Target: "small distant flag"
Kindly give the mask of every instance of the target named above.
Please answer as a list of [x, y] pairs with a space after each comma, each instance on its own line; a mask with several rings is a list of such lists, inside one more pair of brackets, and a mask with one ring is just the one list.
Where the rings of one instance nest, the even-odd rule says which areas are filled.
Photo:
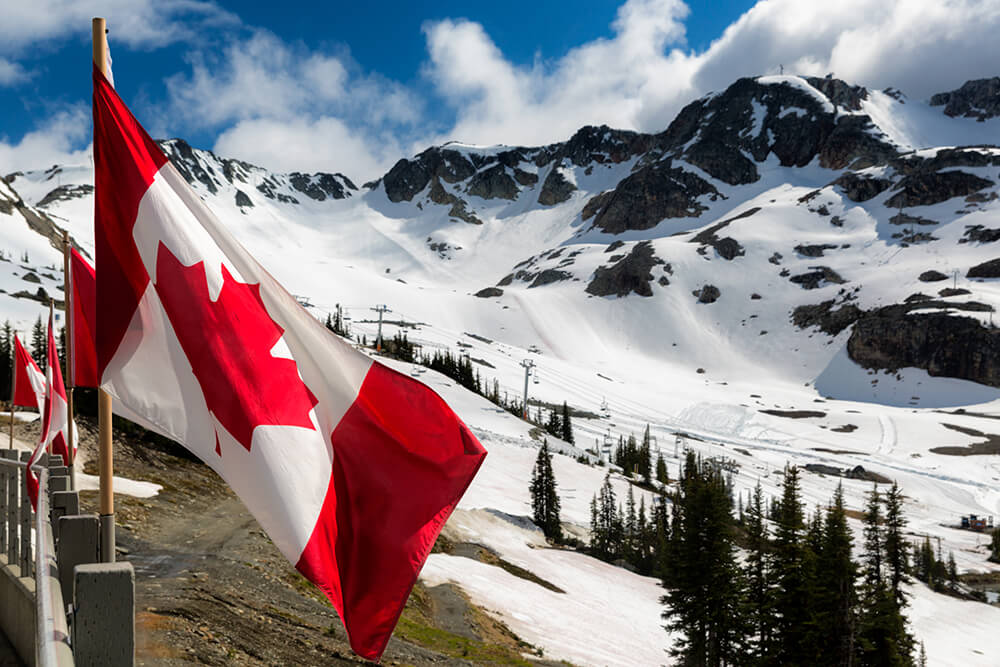
[[48, 332], [46, 382], [46, 392], [42, 414], [42, 427], [40, 439], [30, 458], [26, 471], [27, 487], [33, 508], [37, 508], [38, 481], [31, 467], [36, 464], [42, 453], [48, 450], [57, 455], [62, 455], [64, 463], [70, 461], [67, 443], [69, 425], [67, 396], [63, 380], [54, 336], [53, 315], [50, 310]]
[[19, 338], [15, 335], [15, 387], [14, 404], [19, 406], [35, 408], [42, 411], [46, 394], [46, 378], [34, 360], [21, 343]]

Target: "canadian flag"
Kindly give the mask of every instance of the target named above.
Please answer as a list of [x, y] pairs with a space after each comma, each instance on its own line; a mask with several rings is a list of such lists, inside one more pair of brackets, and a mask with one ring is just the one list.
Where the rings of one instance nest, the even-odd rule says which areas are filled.
[[48, 331], [47, 364], [45, 375], [46, 391], [42, 416], [42, 427], [40, 440], [30, 458], [26, 474], [28, 492], [33, 508], [37, 508], [38, 481], [31, 467], [37, 462], [43, 452], [47, 450], [62, 456], [65, 463], [70, 461], [68, 450], [68, 402], [53, 332], [53, 318], [50, 312]]
[[32, 407], [42, 411], [46, 394], [46, 378], [34, 360], [21, 343], [19, 338], [15, 335], [15, 387], [14, 404], [27, 407]]
[[96, 197], [97, 355], [102, 387], [145, 425], [182, 443], [212, 467], [232, 487], [285, 556], [326, 594], [341, 616], [354, 651], [373, 661], [381, 656], [419, 572], [439, 532], [485, 458], [485, 449], [441, 398], [424, 385], [370, 359], [333, 334], [305, 310], [234, 240], [136, 121], [102, 73], [95, 66], [93, 111]]
[[99, 383], [95, 343], [96, 319], [96, 278], [94, 269], [76, 249], [72, 247], [70, 261], [70, 306], [68, 310], [71, 321], [71, 349], [72, 364], [69, 370], [71, 387], [96, 387]]

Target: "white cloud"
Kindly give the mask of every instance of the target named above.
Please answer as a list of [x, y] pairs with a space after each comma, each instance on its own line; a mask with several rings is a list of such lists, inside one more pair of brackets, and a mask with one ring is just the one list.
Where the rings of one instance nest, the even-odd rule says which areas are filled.
[[136, 48], [153, 48], [192, 38], [200, 28], [239, 24], [236, 16], [222, 9], [212, 0], [3, 0], [2, 5], [3, 19], [0, 23], [0, 51], [21, 52], [25, 46], [41, 41], [72, 36], [89, 36], [91, 32], [91, 19], [96, 16], [108, 17], [111, 46], [120, 43]]
[[689, 10], [680, 0], [629, 0], [619, 9], [612, 38], [595, 40], [577, 47], [553, 62], [519, 66], [507, 60], [478, 23], [447, 20], [425, 25], [430, 59], [424, 71], [439, 95], [457, 110], [455, 126], [433, 140], [457, 139], [474, 143], [538, 144], [566, 138], [583, 124], [605, 124], [655, 133], [665, 128], [684, 104], [709, 91], [722, 89], [739, 77], [774, 72], [783, 64], [785, 71], [818, 76], [830, 72], [850, 82], [877, 88], [894, 86], [919, 99], [960, 86], [965, 80], [997, 75], [1000, 58], [1000, 2], [959, 0], [840, 0], [836, 2], [803, 2], [799, 0], [762, 0], [730, 26], [706, 51], [697, 54], [684, 49], [684, 22]]
[[78, 105], [62, 111], [49, 118], [44, 125], [26, 134], [19, 141], [13, 142], [0, 138], [0, 169], [4, 174], [15, 169], [23, 171], [48, 168], [56, 164], [85, 164], [89, 162], [91, 150], [89, 145], [81, 150], [79, 146], [90, 137], [91, 123], [89, 106]]
[[403, 150], [392, 136], [373, 136], [350, 127], [339, 119], [332, 117], [321, 117], [313, 120], [297, 119], [263, 119], [243, 120], [220, 133], [213, 149], [219, 155], [234, 157], [277, 171], [285, 172], [294, 171], [310, 172], [319, 171], [344, 173], [360, 186], [362, 182], [379, 177], [402, 155]]
[[28, 75], [22, 66], [16, 63], [0, 58], [0, 87], [13, 85], [21, 82], [27, 79]]
[[[603, 124], [649, 132], [662, 131], [685, 104], [711, 90], [721, 90], [740, 77], [775, 72], [782, 64], [788, 73], [835, 76], [872, 88], [897, 87], [917, 99], [960, 86], [965, 80], [997, 75], [1000, 56], [1000, 0], [839, 0], [835, 2], [760, 0], [701, 53], [686, 47], [684, 22], [691, 11], [681, 0], [629, 0], [619, 8], [610, 36], [582, 44], [553, 60], [513, 64], [478, 23], [448, 19], [424, 25], [429, 57], [423, 68], [425, 88], [408, 87], [375, 73], [362, 71], [345, 50], [314, 50], [263, 30], [245, 31], [221, 48], [214, 45], [189, 52], [189, 70], [167, 79], [168, 102], [141, 111], [156, 135], [216, 134], [214, 150], [280, 170], [338, 170], [359, 181], [379, 176], [398, 157], [450, 139], [474, 143], [541, 144], [565, 139], [584, 124]], [[111, 40], [142, 48], [183, 39], [207, 25], [239, 22], [209, 0], [111, 0], [101, 1], [43, 0], [16, 4], [0, 26], [0, 54], [41, 39], [86, 32], [92, 14], [115, 15]], [[71, 151], [70, 132], [56, 130], [51, 140], [33, 132], [16, 144], [0, 143], [0, 156], [22, 146], [37, 155]], [[0, 83], [29, 75], [15, 63], [0, 59]], [[432, 95], [445, 105], [447, 131], [440, 131], [442, 117], [426, 113]]]
[[227, 123], [257, 118], [294, 119], [334, 116], [373, 125], [387, 123], [410, 124], [419, 118], [420, 105], [413, 93], [397, 83], [376, 75], [364, 75], [347, 53], [324, 53], [311, 51], [300, 45], [290, 45], [268, 31], [258, 29], [248, 39], [231, 42], [218, 57], [195, 51], [190, 57], [191, 74], [178, 74], [166, 80], [170, 101], [169, 114], [195, 127], [214, 127]]
[[220, 133], [213, 149], [221, 154], [236, 157], [274, 169], [341, 171], [353, 179], [364, 180], [378, 177], [402, 152], [397, 138], [410, 132], [410, 126], [421, 119], [421, 103], [411, 90], [378, 75], [362, 73], [347, 53], [314, 52], [301, 45], [289, 44], [267, 31], [257, 30], [246, 40], [232, 41], [218, 57], [199, 52], [190, 55], [191, 72], [173, 76], [167, 80], [169, 100], [154, 123], [173, 135], [190, 128], [214, 130]]

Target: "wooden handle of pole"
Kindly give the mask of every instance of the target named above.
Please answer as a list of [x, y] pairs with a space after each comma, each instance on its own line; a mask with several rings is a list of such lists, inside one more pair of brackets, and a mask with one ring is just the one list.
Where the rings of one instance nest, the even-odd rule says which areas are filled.
[[106, 22], [104, 18], [92, 18], [92, 27], [93, 61], [104, 75], [107, 76], [107, 52], [106, 29]]
[[113, 474], [112, 451], [112, 401], [110, 395], [100, 388], [98, 394], [98, 407], [100, 428], [99, 439], [100, 514], [109, 515], [114, 513], [113, 484], [112, 478]]
[[67, 405], [68, 412], [67, 453], [69, 460], [65, 463], [70, 469], [70, 477], [71, 489], [74, 488], [74, 478], [73, 465], [75, 457], [74, 406], [73, 347], [72, 288], [70, 261], [70, 243], [68, 231], [63, 230], [64, 276], [64, 312], [65, 358], [64, 377], [66, 381]]
[[[112, 401], [110, 395], [98, 387], [99, 447], [99, 466], [101, 530], [101, 557], [103, 562], [115, 562], [115, 529], [114, 518], [112, 426]], [[106, 22], [104, 18], [93, 18], [92, 23], [93, 61], [104, 75], [108, 76], [108, 65], [106, 31]], [[95, 220], [95, 225], [100, 223]]]

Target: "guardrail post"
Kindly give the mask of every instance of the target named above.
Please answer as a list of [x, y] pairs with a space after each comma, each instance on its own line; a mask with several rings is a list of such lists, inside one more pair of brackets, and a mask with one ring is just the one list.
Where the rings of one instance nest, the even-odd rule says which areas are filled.
[[77, 565], [74, 570], [74, 606], [73, 641], [75, 664], [80, 667], [100, 666], [115, 667], [131, 667], [134, 663], [134, 629], [134, 573], [131, 563], [126, 562]]
[[[50, 494], [51, 502], [50, 518], [53, 526], [54, 537], [57, 545], [60, 543], [61, 537], [58, 527], [60, 518], [69, 515], [76, 515], [80, 513], [79, 500], [78, 492], [65, 490], [54, 491]], [[68, 477], [56, 478], [62, 480], [62, 486], [68, 486]]]
[[99, 563], [99, 521], [96, 514], [71, 514], [59, 518], [59, 531], [61, 538], [58, 544], [57, 557], [59, 576], [64, 601], [69, 602], [73, 599], [74, 574], [76, 565]]
[[[8, 477], [6, 469], [7, 466], [0, 466], [0, 554], [7, 555], [8, 551], [7, 519], [7, 508], [8, 502], [7, 491]], [[4, 450], [0, 450], [0, 458], [6, 458]]]
[[[17, 468], [12, 466], [3, 466], [3, 473], [7, 480], [7, 503], [6, 512], [7, 534], [7, 561], [10, 566], [18, 562], [18, 521], [19, 499], [18, 491], [20, 487], [18, 481]], [[11, 449], [2, 449], [0, 453], [5, 459], [17, 460], [17, 450]]]
[[[21, 494], [21, 570], [22, 576], [28, 577], [32, 576], [33, 566], [31, 531], [32, 511], [30, 498], [26, 490], [25, 483], [18, 471], [15, 471], [17, 483], [23, 490]], [[21, 451], [20, 460], [26, 463], [30, 461], [31, 452]]]

